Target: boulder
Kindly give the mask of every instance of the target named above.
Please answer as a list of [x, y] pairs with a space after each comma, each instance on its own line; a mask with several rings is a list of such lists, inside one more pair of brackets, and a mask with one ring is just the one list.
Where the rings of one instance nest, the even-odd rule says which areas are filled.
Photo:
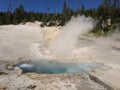
[[7, 68], [5, 69], [12, 70], [14, 69], [14, 65], [12, 64], [7, 64], [5, 67]]
[[23, 74], [23, 70], [21, 68], [17, 67], [15, 69], [16, 74], [20, 75]]
[[3, 83], [0, 83], [0, 90], [4, 90], [7, 89], [7, 84]]

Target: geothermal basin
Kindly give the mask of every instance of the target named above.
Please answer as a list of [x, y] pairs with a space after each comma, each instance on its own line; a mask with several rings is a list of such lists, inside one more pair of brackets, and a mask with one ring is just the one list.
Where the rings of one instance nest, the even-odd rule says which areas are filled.
[[[116, 32], [112, 35], [107, 37], [101, 37], [97, 38], [90, 34], [85, 35], [87, 31], [92, 30], [92, 26], [88, 19], [82, 18], [77, 17], [74, 21], [74, 17], [73, 20], [75, 23], [69, 22], [67, 26], [61, 27], [46, 27], [42, 28], [38, 25], [34, 23], [30, 23], [23, 25], [6, 25], [0, 26], [0, 90], [4, 86], [6, 86], [7, 90], [28, 90], [32, 87], [36, 90], [120, 90], [120, 49], [119, 51], [120, 45], [120, 33]], [[18, 76], [19, 72], [14, 72], [14, 70], [5, 70], [5, 65], [14, 66], [12, 69], [21, 69], [24, 73], [19, 75]], [[88, 75], [80, 75], [85, 72]], [[115, 89], [110, 89], [110, 87], [114, 88]]]
[[83, 63], [78, 64], [74, 63], [63, 63], [55, 61], [43, 61], [39, 62], [30, 62], [20, 63], [16, 65], [15, 64], [15, 69], [19, 68], [23, 70], [24, 73], [28, 73], [29, 71], [29, 73], [33, 72], [31, 73], [46, 74], [65, 74], [63, 73], [69, 74], [84, 73], [88, 74], [89, 72], [89, 70], [93, 69], [97, 69], [102, 67], [102, 64], [97, 64]]

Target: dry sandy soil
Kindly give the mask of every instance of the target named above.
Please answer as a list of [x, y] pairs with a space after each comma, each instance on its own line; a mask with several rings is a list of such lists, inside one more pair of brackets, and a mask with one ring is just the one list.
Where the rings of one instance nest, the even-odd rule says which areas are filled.
[[[118, 32], [108, 37], [100, 37], [98, 38], [91, 35], [86, 35], [80, 36], [78, 40], [77, 47], [72, 51], [71, 52], [71, 56], [70, 54], [69, 58], [57, 55], [52, 52], [49, 46], [53, 42], [54, 42], [56, 38], [62, 31], [62, 27], [46, 27], [42, 28], [39, 26], [40, 22], [35, 22], [37, 23], [28, 23], [24, 25], [8, 25], [0, 26], [0, 90], [53, 90], [120, 90], [120, 33]], [[8, 70], [4, 67], [9, 64], [9, 66], [24, 61], [41, 61], [43, 60], [54, 60], [66, 63], [89, 63], [95, 64], [97, 63], [102, 65], [101, 68], [97, 69], [90, 69], [89, 71], [89, 75], [83, 74], [84, 73], [72, 74], [43, 74], [27, 73], [21, 74], [12, 69], [13, 70]]]

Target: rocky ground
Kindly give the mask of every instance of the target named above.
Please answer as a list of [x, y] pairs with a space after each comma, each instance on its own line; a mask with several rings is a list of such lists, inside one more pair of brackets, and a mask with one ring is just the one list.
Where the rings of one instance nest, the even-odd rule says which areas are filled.
[[[59, 34], [61, 31], [62, 27], [46, 27], [42, 28], [39, 26], [40, 22], [35, 22], [37, 23], [28, 23], [25, 25], [16, 25], [0, 26], [0, 90], [120, 90], [120, 41], [119, 32], [108, 37], [101, 37], [97, 38], [92, 36], [80, 36], [79, 39], [76, 49], [74, 49], [70, 58], [65, 58], [55, 55], [50, 51], [49, 44], [51, 44]], [[54, 60], [66, 63], [70, 62], [75, 63], [94, 63], [92, 64], [98, 63], [102, 65], [102, 67], [98, 69], [91, 69], [89, 70], [89, 74], [77, 73], [79, 74], [45, 74], [27, 73], [23, 73], [19, 70], [14, 70], [13, 65], [14, 65], [20, 62], [29, 61], [40, 61], [45, 60]]]
[[[0, 80], [0, 90], [105, 90], [109, 89], [109, 90], [111, 89], [112, 90], [110, 86], [105, 85], [105, 84], [100, 82], [99, 79], [97, 82], [95, 77], [95, 80], [94, 77], [88, 77], [90, 76], [82, 73], [74, 74], [44, 74], [28, 73], [23, 73], [20, 71], [16, 70], [12, 70], [12, 67], [11, 70], [9, 70], [8, 70], [4, 67], [10, 63], [10, 62], [1, 61], [1, 65]], [[9, 65], [9, 69], [10, 69], [10, 67]]]

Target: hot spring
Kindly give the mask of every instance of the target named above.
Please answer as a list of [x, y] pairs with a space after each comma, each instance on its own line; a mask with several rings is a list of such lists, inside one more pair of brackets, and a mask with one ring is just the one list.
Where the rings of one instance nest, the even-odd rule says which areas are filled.
[[90, 69], [94, 69], [99, 68], [103, 65], [99, 64], [95, 64], [83, 63], [78, 64], [74, 63], [63, 63], [55, 61], [43, 61], [39, 62], [30, 62], [20, 63], [15, 66], [15, 68], [19, 68], [23, 70], [24, 73], [31, 73], [46, 74], [65, 74], [65, 73], [69, 74], [84, 73], [88, 74]]

